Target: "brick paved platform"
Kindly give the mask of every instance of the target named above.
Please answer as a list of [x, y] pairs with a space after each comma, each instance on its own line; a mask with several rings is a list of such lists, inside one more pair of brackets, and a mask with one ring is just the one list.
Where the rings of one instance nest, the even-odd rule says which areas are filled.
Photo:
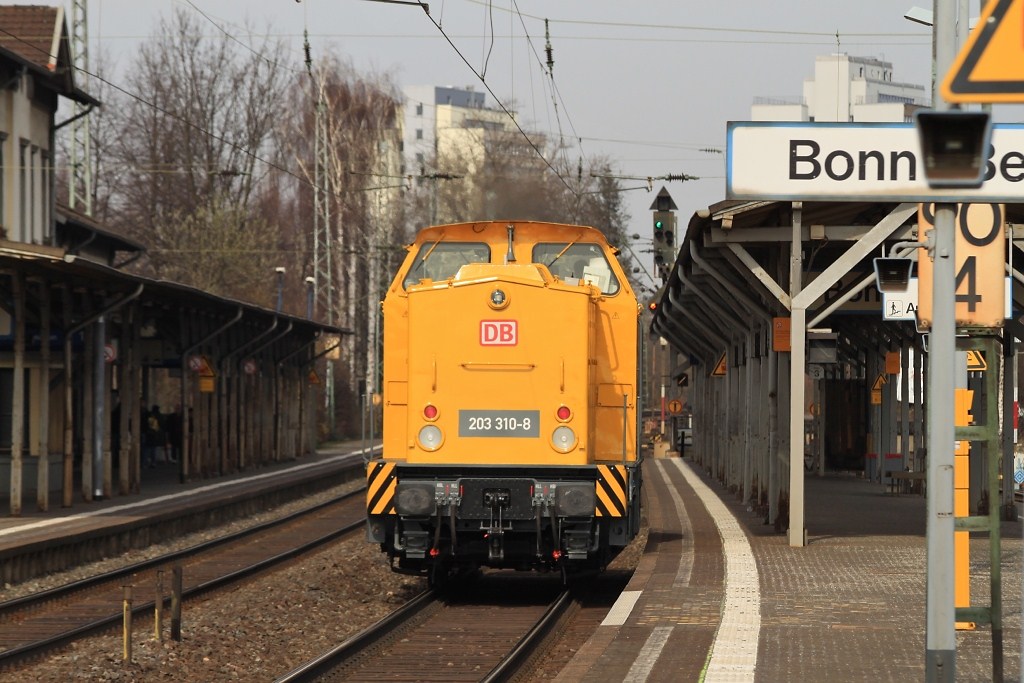
[[[651, 531], [648, 548], [613, 618], [608, 618], [557, 679], [563, 681], [697, 681], [704, 672], [706, 681], [829, 681], [924, 681], [925, 635], [925, 500], [922, 496], [889, 494], [882, 485], [851, 476], [808, 477], [806, 488], [807, 547], [797, 549], [711, 479], [691, 469], [688, 460], [648, 460], [645, 466], [646, 507]], [[1005, 681], [1020, 680], [1022, 542], [1020, 521], [1002, 526], [1003, 668]], [[976, 631], [958, 632], [957, 681], [992, 681], [992, 630], [981, 624]], [[971, 542], [971, 593], [974, 604], [989, 604], [988, 536], [978, 534]], [[713, 517], [696, 491], [703, 486], [730, 512], [747, 543], [719, 530], [725, 511]], [[745, 571], [741, 561], [745, 544], [757, 565], [752, 586], [731, 585]], [[754, 649], [751, 632], [758, 633], [754, 666], [748, 659]]]
[[362, 480], [362, 443], [343, 441], [296, 460], [276, 463], [224, 476], [180, 483], [175, 464], [164, 463], [145, 471], [142, 488], [138, 493], [84, 502], [77, 497], [74, 506], [67, 508], [57, 506], [43, 512], [34, 509], [34, 499], [20, 517], [0, 516], [0, 600], [3, 596], [2, 583], [15, 582], [100, 558], [115, 556], [126, 550], [240, 517], [352, 479]]

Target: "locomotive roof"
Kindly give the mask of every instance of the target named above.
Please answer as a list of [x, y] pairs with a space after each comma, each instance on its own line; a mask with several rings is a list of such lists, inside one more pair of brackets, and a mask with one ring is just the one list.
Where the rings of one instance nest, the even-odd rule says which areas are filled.
[[491, 221], [478, 221], [430, 226], [420, 230], [415, 241], [428, 241], [435, 238], [439, 232], [466, 232], [466, 234], [479, 234], [482, 228], [493, 227], [502, 230], [509, 226], [520, 228], [536, 227], [547, 230], [556, 229], [563, 229], [567, 231], [584, 231], [591, 234], [587, 238], [605, 244], [609, 244], [603, 232], [593, 227], [580, 225], [555, 223], [542, 221], [526, 220], [495, 220]]

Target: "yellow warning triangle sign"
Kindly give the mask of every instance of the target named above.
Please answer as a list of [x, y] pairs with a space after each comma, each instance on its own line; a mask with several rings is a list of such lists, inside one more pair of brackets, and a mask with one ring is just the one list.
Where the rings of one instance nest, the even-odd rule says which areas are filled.
[[711, 372], [712, 376], [725, 376], [727, 373], [727, 368], [726, 353], [723, 353], [716, 365], [712, 373]]
[[879, 374], [872, 386], [872, 391], [880, 391], [887, 382], [883, 374]]
[[977, 24], [942, 82], [941, 93], [945, 101], [961, 103], [991, 103], [1024, 102], [1024, 0], [991, 0], [986, 3]]
[[987, 370], [987, 364], [981, 352], [976, 350], [966, 350], [967, 358], [967, 371], [983, 371]]

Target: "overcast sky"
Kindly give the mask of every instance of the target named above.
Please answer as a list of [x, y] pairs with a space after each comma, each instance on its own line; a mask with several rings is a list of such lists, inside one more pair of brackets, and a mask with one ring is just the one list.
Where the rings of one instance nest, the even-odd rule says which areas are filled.
[[[650, 204], [664, 183], [679, 206], [681, 225], [697, 210], [725, 198], [724, 158], [726, 122], [748, 119], [754, 98], [796, 99], [802, 95], [802, 82], [812, 76], [815, 56], [838, 52], [887, 60], [894, 65], [894, 81], [920, 84], [931, 90], [931, 30], [902, 17], [915, 1], [865, 0], [850, 2], [791, 0], [738, 0], [691, 2], [676, 0], [433, 0], [429, 18], [419, 6], [355, 0], [89, 0], [90, 45], [107, 52], [122, 69], [140, 42], [177, 7], [196, 14], [212, 36], [220, 27], [244, 43], [256, 45], [247, 28], [256, 36], [267, 34], [286, 40], [296, 66], [302, 65], [303, 30], [309, 29], [313, 60], [329, 51], [348, 57], [359, 69], [390, 74], [399, 85], [453, 85], [488, 90], [516, 112], [525, 128], [565, 137], [572, 158], [608, 155], [623, 175], [648, 176], [685, 173], [702, 179], [685, 183], [654, 181], [654, 192], [635, 190], [625, 193], [633, 231], [650, 235]], [[545, 18], [549, 20], [557, 110], [552, 104], [551, 80], [545, 73]], [[626, 187], [644, 186], [644, 181], [623, 180]], [[916, 3], [931, 10], [931, 2], [920, 0]], [[996, 120], [1009, 120], [996, 109]]]

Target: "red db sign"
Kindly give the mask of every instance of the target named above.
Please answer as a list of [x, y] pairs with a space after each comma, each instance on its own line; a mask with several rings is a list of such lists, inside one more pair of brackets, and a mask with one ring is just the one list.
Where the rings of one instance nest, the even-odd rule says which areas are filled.
[[517, 344], [518, 336], [517, 321], [511, 320], [507, 320], [487, 321], [485, 320], [480, 322], [480, 345], [513, 346]]

